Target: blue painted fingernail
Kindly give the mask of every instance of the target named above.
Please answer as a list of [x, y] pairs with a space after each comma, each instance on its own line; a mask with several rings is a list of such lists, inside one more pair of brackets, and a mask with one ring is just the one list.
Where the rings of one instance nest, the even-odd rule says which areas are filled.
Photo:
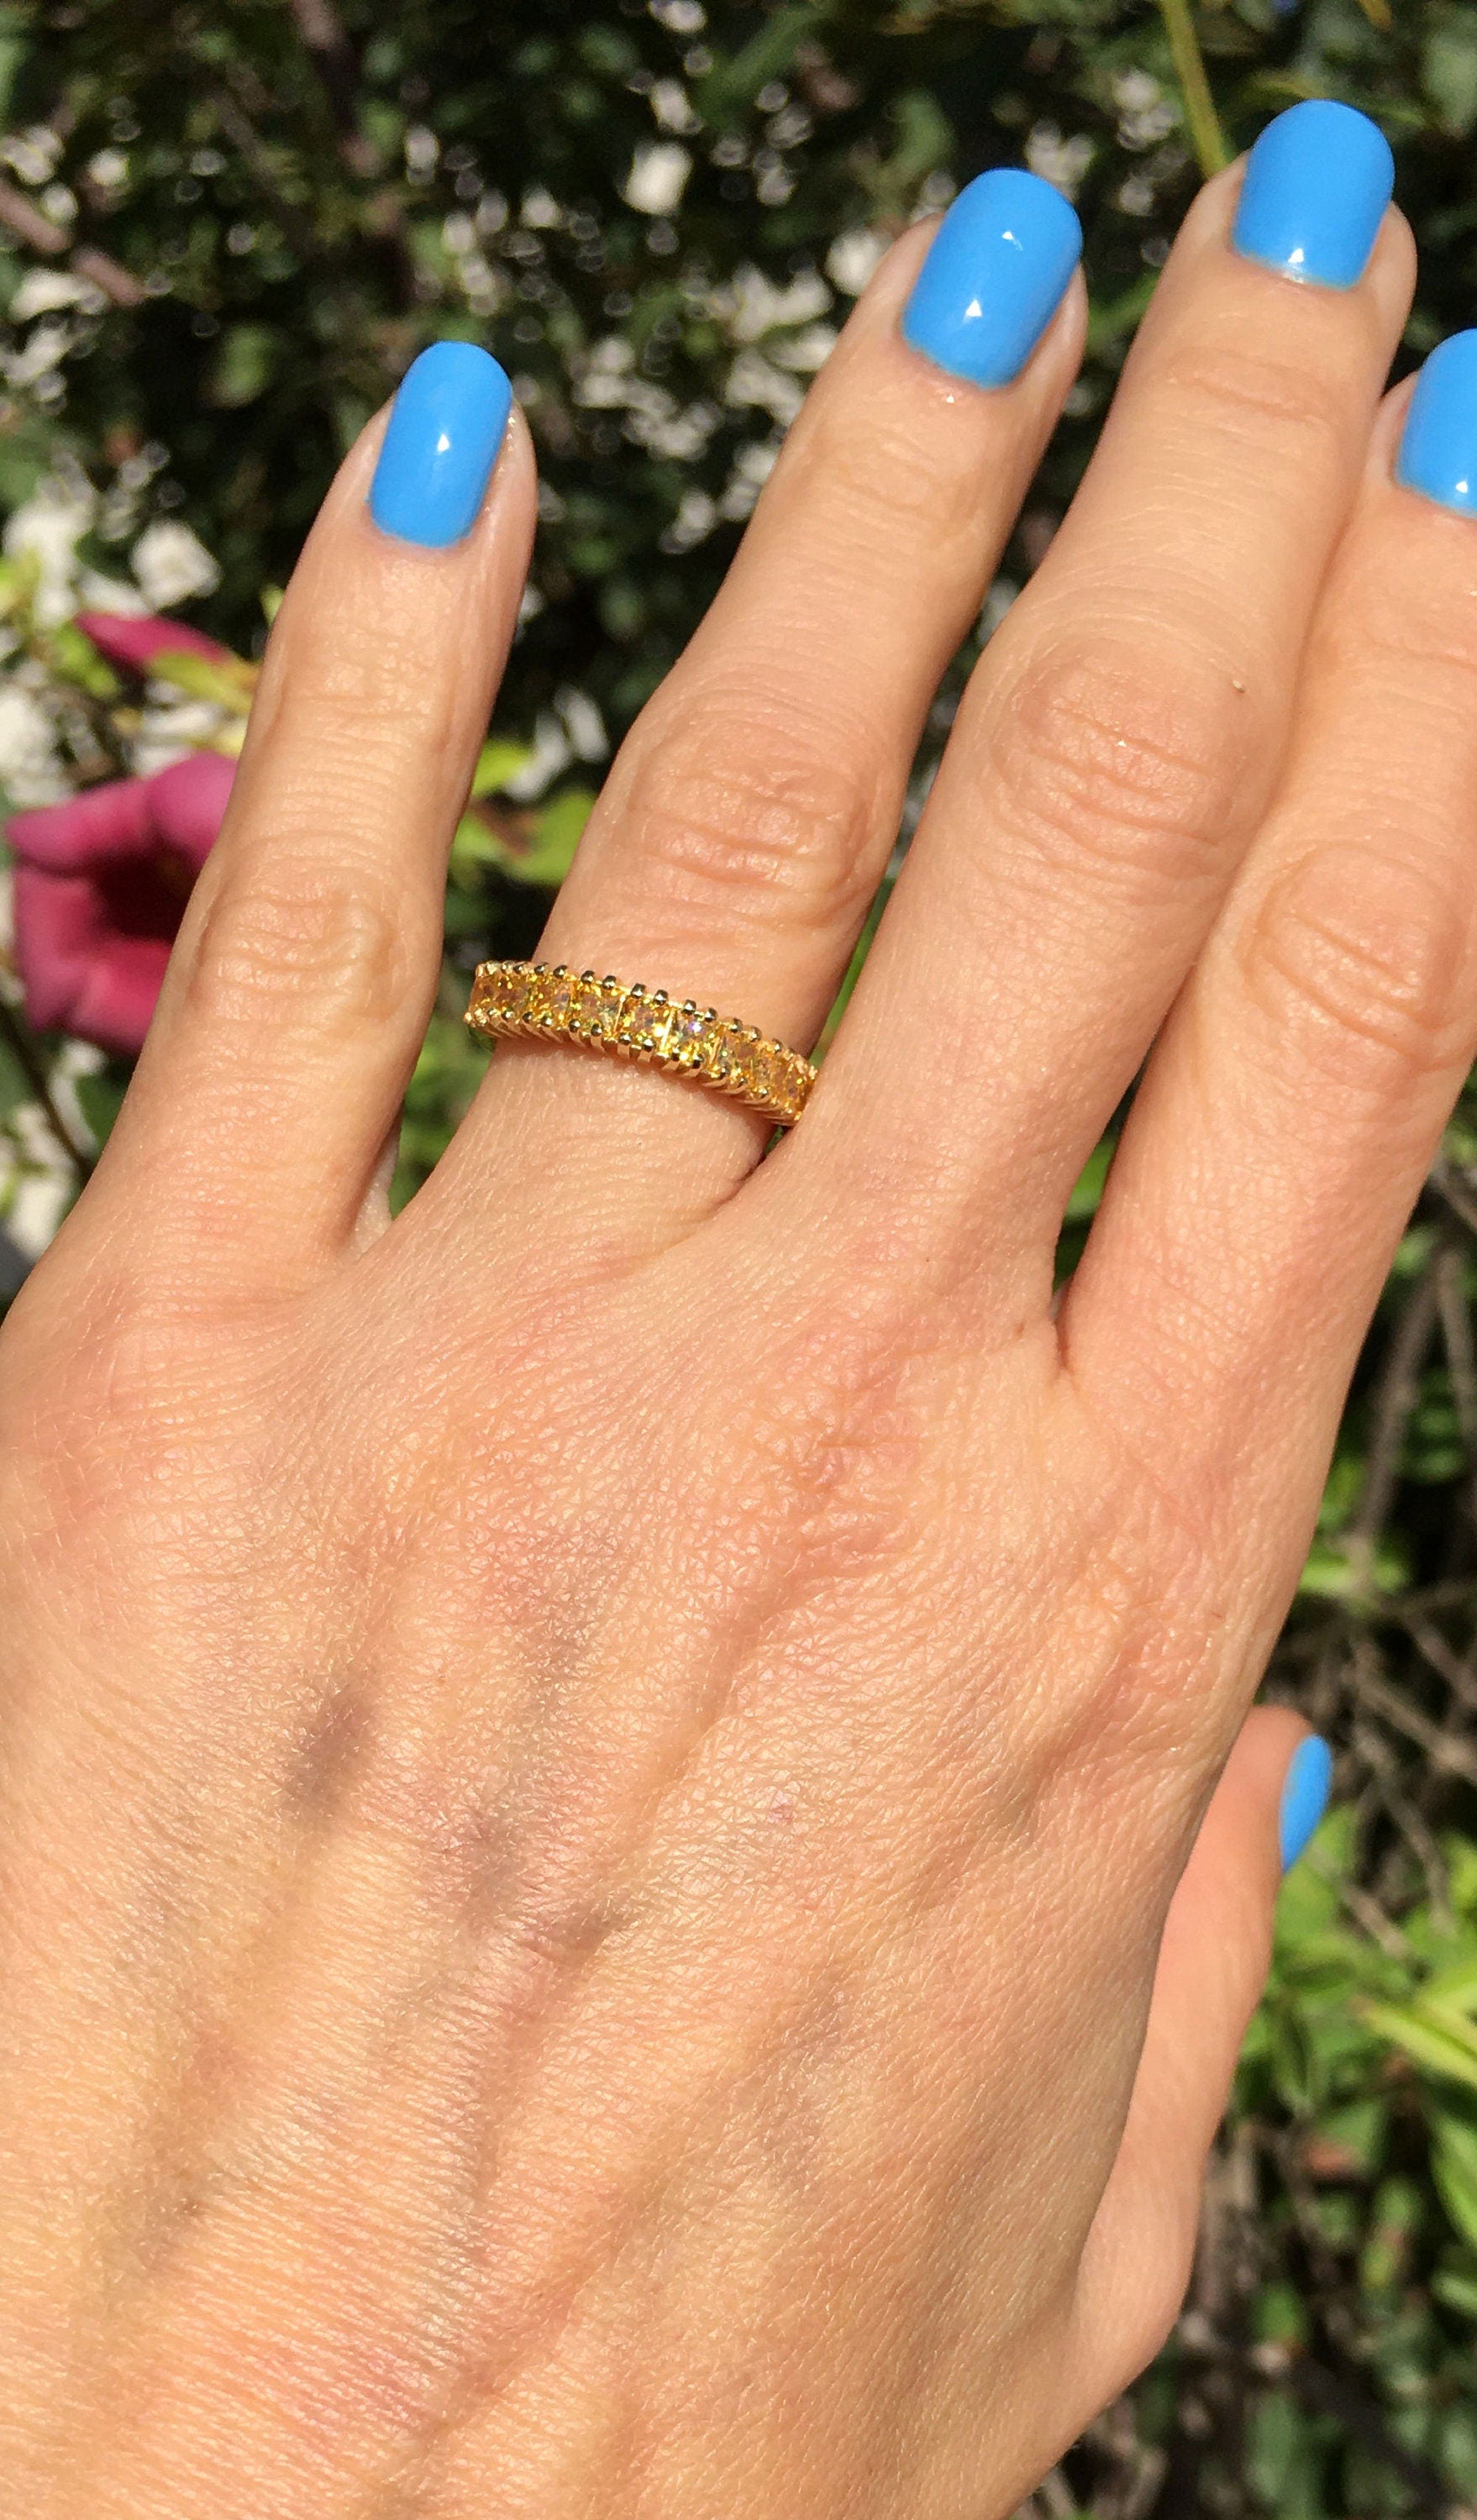
[[1301, 1742], [1290, 1763], [1283, 1782], [1279, 1810], [1279, 1845], [1281, 1865], [1284, 1872], [1299, 1859], [1315, 1832], [1327, 1807], [1333, 1762], [1327, 1743], [1319, 1735], [1310, 1735]]
[[1081, 253], [1082, 234], [1076, 213], [1064, 197], [1041, 178], [1018, 168], [996, 168], [977, 177], [954, 201], [924, 260], [902, 319], [903, 336], [911, 345], [953, 374], [983, 386], [1002, 386], [1017, 377], [1056, 309]]
[[501, 365], [481, 348], [463, 340], [443, 340], [423, 351], [408, 370], [395, 396], [368, 500], [375, 522], [385, 532], [422, 545], [438, 548], [460, 541], [474, 524], [503, 439], [512, 403], [511, 385]]
[[1375, 123], [1357, 110], [1329, 100], [1308, 100], [1291, 107], [1266, 127], [1250, 152], [1232, 231], [1235, 249], [1290, 278], [1336, 288], [1350, 288], [1362, 278], [1393, 190], [1394, 162], [1389, 145]]
[[1469, 330], [1449, 338], [1432, 352], [1421, 371], [1407, 415], [1395, 466], [1396, 478], [1407, 487], [1463, 514], [1477, 514], [1477, 331]]

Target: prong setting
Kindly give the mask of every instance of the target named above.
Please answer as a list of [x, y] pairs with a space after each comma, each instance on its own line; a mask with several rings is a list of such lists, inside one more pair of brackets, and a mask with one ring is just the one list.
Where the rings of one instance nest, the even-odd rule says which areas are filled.
[[471, 1032], [488, 1041], [510, 1038], [556, 1042], [669, 1071], [720, 1093], [786, 1128], [798, 1118], [817, 1072], [810, 1061], [787, 1046], [691, 999], [677, 1002], [665, 991], [558, 965], [489, 961], [476, 968], [466, 1020]]

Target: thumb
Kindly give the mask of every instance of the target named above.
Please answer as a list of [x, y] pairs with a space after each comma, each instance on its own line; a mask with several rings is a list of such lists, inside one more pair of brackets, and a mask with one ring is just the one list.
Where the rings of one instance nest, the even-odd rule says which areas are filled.
[[1331, 1763], [1326, 1745], [1288, 1709], [1264, 1706], [1249, 1715], [1214, 1795], [1165, 1922], [1143, 2048], [1119, 2151], [1088, 2240], [1080, 2271], [1075, 2319], [1083, 2386], [1095, 2411], [1121, 2392], [1157, 2352], [1179, 2313], [1192, 2267], [1205, 2158], [1225, 2109], [1239, 2048], [1268, 1971], [1275, 1899], [1282, 1870], [1301, 1854], [1326, 1804]]

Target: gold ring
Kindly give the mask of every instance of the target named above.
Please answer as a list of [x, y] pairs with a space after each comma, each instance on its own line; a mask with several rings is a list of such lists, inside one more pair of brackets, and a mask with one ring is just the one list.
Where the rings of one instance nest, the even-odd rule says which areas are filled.
[[667, 992], [557, 966], [503, 961], [482, 963], [476, 969], [465, 1021], [474, 1034], [486, 1039], [553, 1040], [625, 1059], [655, 1064], [725, 1095], [786, 1128], [797, 1119], [816, 1077], [816, 1067], [803, 1056], [739, 1021], [669, 997]]

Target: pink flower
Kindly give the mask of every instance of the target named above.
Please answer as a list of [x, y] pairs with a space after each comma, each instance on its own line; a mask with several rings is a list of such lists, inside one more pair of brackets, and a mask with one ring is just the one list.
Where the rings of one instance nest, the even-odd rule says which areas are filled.
[[113, 1052], [136, 1054], [144, 1040], [190, 890], [218, 832], [236, 765], [219, 754], [199, 752], [146, 779], [126, 780], [94, 787], [60, 804], [18, 814], [6, 828], [17, 862], [14, 877], [15, 950], [28, 1019], [37, 1029], [61, 1029]]
[[87, 611], [75, 615], [76, 624], [111, 663], [141, 676], [146, 674], [155, 657], [164, 652], [182, 652], [218, 662], [238, 662], [232, 652], [194, 628], [161, 615], [126, 615]]

